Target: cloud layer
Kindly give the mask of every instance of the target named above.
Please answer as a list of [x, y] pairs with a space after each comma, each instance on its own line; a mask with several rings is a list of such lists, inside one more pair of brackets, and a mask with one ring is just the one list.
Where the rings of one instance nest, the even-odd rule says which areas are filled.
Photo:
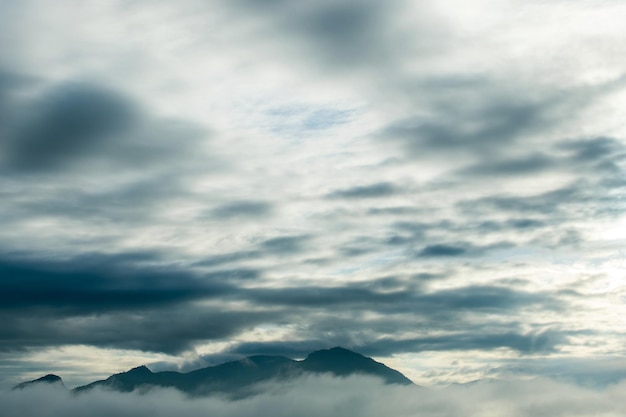
[[25, 413], [31, 416], [62, 415], [73, 417], [87, 414], [95, 416], [167, 416], [175, 414], [190, 416], [216, 415], [238, 417], [259, 415], [290, 416], [295, 414], [303, 416], [375, 416], [383, 414], [391, 416], [488, 416], [493, 414], [523, 416], [622, 416], [626, 407], [622, 396], [623, 385], [616, 385], [602, 391], [587, 389], [549, 380], [484, 382], [467, 386], [459, 386], [436, 390], [382, 385], [378, 380], [361, 378], [334, 379], [322, 376], [304, 379], [293, 384], [264, 386], [265, 393], [236, 402], [218, 398], [186, 398], [176, 391], [164, 390], [124, 394], [102, 391], [97, 391], [75, 396], [54, 388], [33, 388], [10, 392], [0, 392], [4, 410], [9, 415]]
[[[60, 1], [54, 8], [40, 0], [18, 3], [0, 0], [0, 313], [0, 362], [6, 382], [68, 370], [72, 386], [145, 362], [182, 369], [244, 354], [284, 352], [296, 357], [311, 350], [341, 345], [389, 362], [420, 384], [445, 384], [501, 375], [564, 375], [572, 362], [619, 364], [624, 352], [623, 327], [626, 147], [622, 113], [625, 97], [623, 4], [619, 1], [560, 3], [476, 0], [471, 2], [395, 1], [382, 3], [365, 0], [303, 2], [288, 0], [255, 1], [99, 2]], [[98, 361], [97, 371], [80, 363]]]

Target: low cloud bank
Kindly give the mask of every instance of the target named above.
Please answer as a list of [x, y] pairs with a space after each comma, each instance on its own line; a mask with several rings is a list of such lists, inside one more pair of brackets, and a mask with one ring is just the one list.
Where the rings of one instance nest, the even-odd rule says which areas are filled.
[[334, 416], [339, 417], [378, 417], [382, 415], [392, 417], [415, 416], [433, 417], [476, 416], [556, 417], [561, 416], [624, 416], [626, 411], [626, 382], [596, 390], [549, 380], [481, 382], [463, 386], [455, 386], [439, 389], [384, 385], [376, 379], [362, 377], [336, 378], [316, 376], [299, 379], [297, 383], [262, 386], [263, 394], [236, 401], [215, 397], [191, 399], [174, 390], [155, 390], [144, 393], [125, 394], [101, 391], [75, 396], [57, 387], [37, 387], [21, 390], [0, 392], [1, 415], [56, 416], [72, 417], [77, 416], [107, 417], [112, 416], [154, 417], [180, 415], [191, 417], [202, 416], [253, 417], [264, 415], [291, 417], [296, 415], [302, 417]]

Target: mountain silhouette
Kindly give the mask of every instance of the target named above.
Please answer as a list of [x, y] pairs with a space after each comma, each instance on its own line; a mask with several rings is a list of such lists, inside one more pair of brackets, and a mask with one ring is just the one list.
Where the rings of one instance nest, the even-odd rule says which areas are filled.
[[12, 388], [15, 389], [22, 389], [35, 386], [46, 385], [50, 384], [51, 385], [57, 386], [61, 388], [66, 388], [62, 380], [59, 376], [52, 374], [48, 374], [35, 380], [23, 382]]
[[304, 360], [298, 361], [281, 356], [257, 355], [185, 373], [171, 371], [153, 372], [145, 366], [136, 367], [128, 371], [112, 375], [106, 379], [75, 388], [73, 392], [80, 393], [97, 387], [121, 392], [144, 391], [154, 387], [174, 388], [193, 396], [216, 394], [222, 394], [235, 398], [242, 398], [256, 393], [263, 389], [258, 383], [274, 381], [285, 382], [306, 374], [330, 374], [334, 376], [344, 377], [352, 375], [362, 375], [378, 377], [388, 384], [411, 385], [411, 381], [399, 372], [361, 354], [339, 347], [312, 352]]
[[300, 362], [302, 369], [307, 372], [324, 373], [331, 373], [336, 376], [346, 376], [354, 374], [362, 374], [376, 376], [382, 378], [387, 384], [395, 384], [408, 385], [413, 383], [401, 373], [389, 367], [370, 358], [344, 348], [336, 347], [331, 349], [315, 351], [308, 355], [306, 359]]

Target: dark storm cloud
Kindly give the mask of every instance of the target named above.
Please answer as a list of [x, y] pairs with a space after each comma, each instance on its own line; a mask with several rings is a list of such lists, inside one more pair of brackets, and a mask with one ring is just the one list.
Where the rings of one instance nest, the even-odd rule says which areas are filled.
[[[88, 254], [61, 262], [29, 260], [25, 262], [3, 260], [0, 265], [0, 319], [3, 324], [0, 334], [2, 350], [11, 350], [37, 346], [50, 346], [76, 344], [176, 353], [189, 348], [197, 341], [228, 337], [256, 324], [273, 320], [277, 313], [249, 308], [238, 309], [224, 308], [222, 303], [238, 298], [235, 282], [259, 278], [260, 273], [255, 270], [233, 269], [200, 274], [161, 265], [160, 254], [146, 252], [114, 255]], [[211, 306], [198, 306], [196, 301], [214, 301]]]
[[4, 154], [0, 164], [5, 174], [56, 173], [77, 169], [81, 172], [93, 174], [95, 169], [107, 173], [113, 168], [131, 170], [158, 168], [155, 164], [167, 160], [172, 163], [172, 156], [188, 157], [187, 164], [195, 159], [190, 151], [207, 132], [192, 124], [168, 119], [150, 118], [133, 99], [113, 89], [93, 83], [77, 83], [68, 82], [56, 84], [36, 94], [34, 98], [28, 100], [12, 98], [4, 104], [12, 108], [11, 117], [0, 131], [0, 148]]
[[352, 188], [334, 191], [327, 195], [327, 198], [334, 199], [354, 199], [377, 198], [383, 198], [391, 196], [400, 192], [400, 189], [394, 184], [386, 182], [377, 183], [363, 186], [357, 186]]
[[97, 152], [101, 141], [112, 135], [119, 134], [132, 126], [136, 118], [131, 104], [121, 96], [106, 90], [87, 85], [74, 85], [70, 84], [58, 87], [44, 96], [24, 110], [24, 117], [13, 126], [12, 137], [8, 147], [9, 165], [16, 169], [27, 170], [47, 170], [61, 167], [86, 153]]
[[469, 286], [432, 292], [417, 291], [413, 288], [401, 288], [388, 291], [377, 291], [367, 284], [360, 285], [355, 284], [350, 286], [332, 287], [289, 287], [277, 289], [257, 289], [248, 291], [246, 297], [259, 304], [313, 308], [317, 309], [340, 305], [383, 313], [404, 312], [420, 315], [437, 314], [441, 313], [453, 315], [469, 310], [482, 311], [499, 310], [503, 313], [526, 306], [534, 305], [549, 309], [563, 309], [562, 301], [549, 294], [527, 292], [504, 287], [488, 286]]
[[3, 323], [0, 333], [0, 351], [21, 350], [25, 348], [70, 345], [80, 345], [170, 353], [177, 354], [189, 349], [196, 343], [203, 341], [227, 338], [272, 319], [277, 313], [262, 311], [227, 309], [220, 307], [201, 307], [191, 304], [170, 306], [165, 310], [160, 306], [156, 308], [141, 308], [137, 306], [133, 312], [115, 311], [104, 313], [63, 316], [56, 310], [42, 308], [25, 310], [18, 315], [13, 312], [0, 312], [0, 319]]
[[[192, 347], [194, 343], [230, 337], [259, 324], [277, 324], [305, 318], [312, 331], [322, 330], [325, 312], [338, 306], [349, 307], [352, 312], [369, 311], [394, 317], [376, 324], [370, 320], [351, 319], [344, 323], [336, 316], [332, 321], [333, 332], [345, 331], [346, 339], [336, 339], [343, 344], [350, 339], [350, 335], [358, 331], [401, 332], [408, 327], [415, 328], [414, 317], [421, 317], [427, 327], [456, 329], [469, 327], [462, 318], [466, 312], [512, 314], [519, 309], [529, 307], [557, 310], [562, 308], [562, 302], [548, 293], [534, 293], [502, 287], [472, 286], [431, 292], [418, 290], [423, 282], [422, 277], [399, 279], [386, 277], [380, 280], [339, 287], [237, 288], [237, 282], [259, 279], [260, 275], [256, 270], [226, 270], [194, 275], [178, 270], [151, 266], [161, 258], [153, 253], [134, 253], [115, 256], [88, 255], [63, 263], [54, 262], [21, 264], [16, 262], [3, 262], [0, 313], [3, 324], [0, 336], [5, 351], [29, 347], [77, 344], [176, 353]], [[451, 340], [431, 341], [431, 345], [452, 349]], [[228, 301], [246, 301], [248, 306], [230, 307]], [[513, 342], [501, 344], [513, 348], [514, 341], [522, 350], [522, 341], [512, 337]], [[398, 319], [397, 314], [411, 315], [411, 324]], [[211, 300], [211, 304], [201, 305], [195, 301]]]
[[87, 314], [108, 311], [141, 309], [152, 306], [160, 306], [198, 299], [215, 297], [231, 291], [227, 281], [218, 279], [204, 280], [188, 272], [160, 267], [145, 266], [138, 268], [137, 263], [159, 260], [154, 254], [129, 254], [113, 256], [91, 254], [62, 262], [28, 262], [2, 261], [0, 265], [0, 274], [3, 278], [0, 282], [0, 310], [18, 310], [35, 307], [54, 308], [80, 314]]

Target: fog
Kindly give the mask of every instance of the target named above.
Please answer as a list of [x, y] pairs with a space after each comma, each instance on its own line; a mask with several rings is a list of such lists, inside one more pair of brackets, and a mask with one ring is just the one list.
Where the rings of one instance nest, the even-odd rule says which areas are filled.
[[194, 416], [254, 417], [259, 416], [292, 417], [343, 416], [386, 417], [419, 416], [431, 417], [482, 416], [532, 417], [585, 416], [623, 416], [626, 411], [626, 398], [623, 394], [626, 386], [624, 382], [598, 390], [545, 379], [521, 381], [495, 381], [453, 386], [438, 389], [384, 385], [375, 379], [362, 377], [334, 378], [322, 376], [300, 378], [296, 383], [267, 385], [258, 388], [264, 393], [238, 401], [217, 397], [190, 398], [174, 390], [152, 390], [146, 393], [117, 393], [98, 390], [77, 396], [58, 387], [42, 386], [13, 391], [0, 391], [1, 416], [28, 416], [32, 417], [59, 416], [71, 417], [88, 415], [93, 417], [126, 416]]

